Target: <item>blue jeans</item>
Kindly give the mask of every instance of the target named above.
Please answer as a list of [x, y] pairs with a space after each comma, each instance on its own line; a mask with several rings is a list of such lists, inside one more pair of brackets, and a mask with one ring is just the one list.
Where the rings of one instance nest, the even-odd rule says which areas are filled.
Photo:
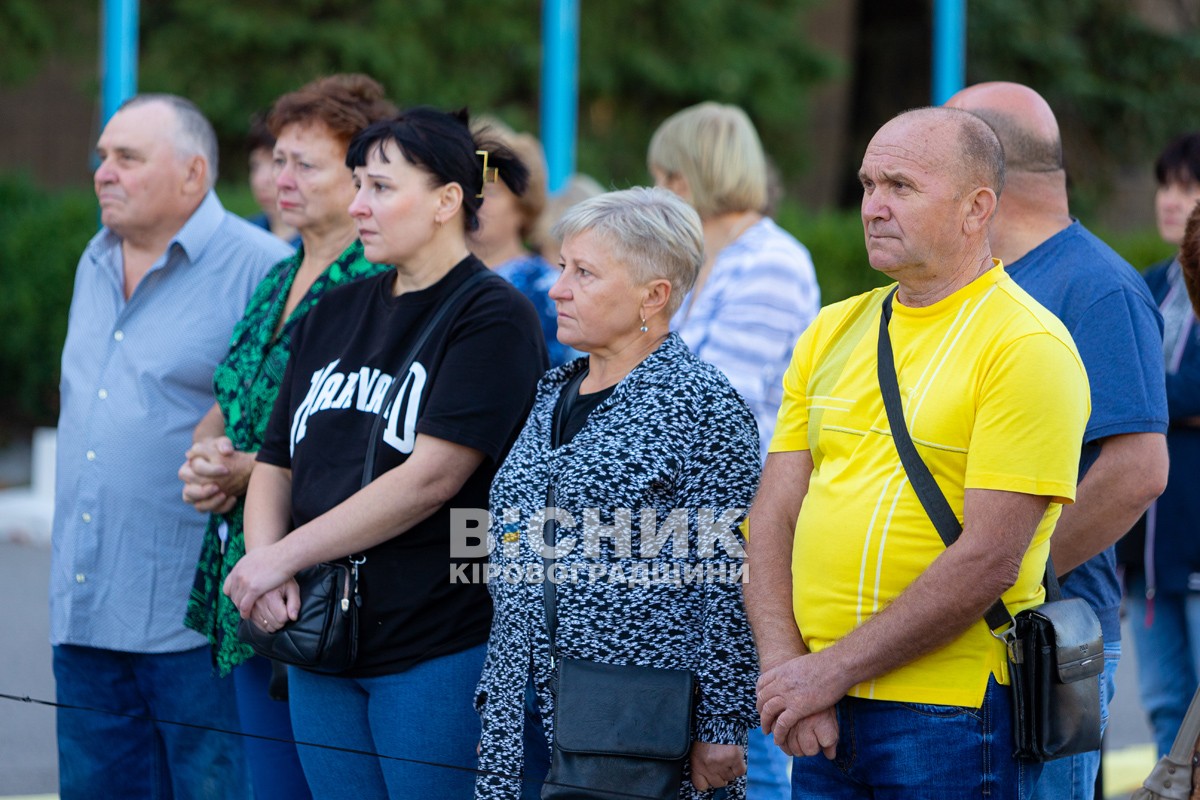
[[550, 768], [550, 747], [537, 705], [536, 692], [531, 682], [526, 686], [525, 707], [525, 722], [523, 736], [524, 762], [521, 800], [539, 800], [541, 789]]
[[790, 757], [775, 744], [773, 735], [763, 734], [760, 728], [752, 728], [749, 732], [749, 739], [746, 800], [788, 800], [791, 796], [790, 781], [788, 768]]
[[[215, 678], [208, 646], [176, 653], [151, 654], [129, 653], [60, 644], [52, 649], [57, 699], [60, 704], [99, 709], [113, 713], [60, 708], [57, 713], [60, 794], [63, 800], [106, 797], [167, 798], [247, 798], [249, 794], [232, 681]], [[165, 723], [176, 722], [235, 732], [220, 733], [200, 728]]]
[[[1100, 750], [1090, 752], [1054, 760], [1046, 763], [1035, 788], [1034, 800], [1094, 800], [1095, 786], [1100, 764]], [[1100, 686], [1101, 727], [1102, 733], [1107, 726], [1109, 705], [1115, 692], [1115, 674], [1121, 651], [1120, 641], [1105, 644], [1105, 666]]]
[[268, 686], [271, 676], [271, 661], [255, 656], [238, 667], [232, 672], [236, 693], [238, 714], [242, 732], [253, 735], [242, 739], [255, 800], [306, 800], [311, 797], [293, 740], [288, 703], [274, 700], [268, 696]]
[[479, 645], [467, 650], [422, 662], [403, 672], [376, 677], [350, 678], [312, 673], [296, 668], [289, 668], [289, 689], [292, 722], [304, 771], [314, 798], [378, 799], [387, 798], [472, 798], [481, 726], [473, 705], [474, 690], [482, 670], [487, 645]]
[[1126, 600], [1134, 641], [1138, 672], [1138, 685], [1141, 703], [1149, 718], [1160, 757], [1169, 751], [1197, 687], [1200, 676], [1200, 594], [1157, 594], [1152, 605], [1153, 614], [1151, 624], [1147, 625], [1147, 602], [1145, 598], [1145, 578], [1131, 582]]
[[874, 700], [846, 697], [836, 705], [840, 736], [834, 761], [820, 755], [793, 759], [792, 799], [825, 798], [876, 800], [966, 800], [978, 798], [1023, 800], [1030, 797], [1040, 766], [1020, 761], [1012, 757], [1011, 692], [992, 678], [989, 683], [980, 709]]

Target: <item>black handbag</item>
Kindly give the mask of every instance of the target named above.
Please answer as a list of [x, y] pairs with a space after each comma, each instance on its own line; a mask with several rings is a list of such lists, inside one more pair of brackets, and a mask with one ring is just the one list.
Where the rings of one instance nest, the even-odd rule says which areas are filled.
[[[1104, 668], [1102, 629], [1094, 612], [1082, 598], [1062, 598], [1054, 567], [1048, 557], [1044, 581], [1047, 600], [1040, 606], [1022, 611], [1014, 618], [999, 598], [983, 615], [991, 633], [1007, 645], [1013, 700], [1014, 756], [1038, 763], [1099, 749], [1101, 740], [1099, 676]], [[913, 489], [946, 546], [950, 546], [963, 531], [960, 523], [913, 444], [904, 419], [888, 328], [895, 289], [884, 300], [880, 323], [877, 361], [878, 379], [893, 440]]]
[[[256, 654], [284, 663], [323, 673], [343, 672], [353, 666], [357, 657], [358, 631], [357, 612], [363, 601], [358, 591], [359, 567], [367, 561], [365, 555], [354, 554], [345, 561], [322, 562], [300, 571], [294, 576], [299, 586], [300, 608], [297, 619], [272, 632], [265, 631], [252, 620], [244, 619], [239, 623], [238, 638], [253, 648]], [[394, 402], [417, 355], [439, 323], [462, 296], [477, 283], [492, 276], [491, 271], [483, 270], [468, 277], [440, 306], [423, 328], [402, 365], [395, 373], [373, 424], [364, 461], [361, 486], [365, 487], [374, 480], [377, 445], [387, 409]]]
[[[678, 797], [691, 744], [695, 677], [690, 670], [607, 664], [572, 658], [557, 659], [555, 643], [556, 623], [556, 585], [546, 577], [543, 581], [543, 598], [552, 665], [556, 669], [554, 727], [550, 770], [541, 790], [541, 800], [627, 800], [632, 797], [650, 800], [673, 800]], [[557, 404], [551, 444], [557, 448], [581, 379], [577, 378], [564, 388]], [[557, 543], [557, 522], [548, 518], [542, 533], [548, 549]], [[546, 509], [555, 508], [555, 491], [553, 485], [548, 488]], [[545, 576], [549, 576], [555, 559], [544, 557]]]
[[338, 562], [323, 562], [302, 570], [296, 574], [301, 600], [298, 618], [275, 632], [267, 632], [246, 618], [239, 623], [238, 638], [251, 646], [257, 654], [283, 663], [301, 666], [314, 671], [329, 673], [340, 672], [352, 667], [357, 655], [357, 609], [362, 602], [357, 590], [357, 567]]

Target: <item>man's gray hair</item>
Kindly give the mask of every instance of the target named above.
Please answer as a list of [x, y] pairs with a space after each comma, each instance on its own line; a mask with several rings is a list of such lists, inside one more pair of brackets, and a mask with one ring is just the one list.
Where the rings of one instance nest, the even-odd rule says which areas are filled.
[[211, 189], [215, 184], [218, 172], [218, 144], [215, 132], [210, 122], [193, 102], [180, 96], [163, 93], [147, 93], [137, 95], [127, 100], [119, 107], [118, 111], [154, 103], [163, 103], [173, 110], [177, 121], [177, 126], [173, 143], [180, 155], [184, 157], [199, 155], [207, 162], [207, 188]]
[[629, 267], [635, 281], [642, 285], [658, 278], [670, 281], [671, 293], [666, 309], [668, 316], [672, 315], [694, 284], [703, 259], [703, 235], [700, 217], [694, 209], [672, 192], [663, 188], [634, 187], [630, 189], [602, 194], [583, 201], [569, 209], [552, 229], [552, 235], [562, 241], [591, 231], [611, 248], [613, 258]]

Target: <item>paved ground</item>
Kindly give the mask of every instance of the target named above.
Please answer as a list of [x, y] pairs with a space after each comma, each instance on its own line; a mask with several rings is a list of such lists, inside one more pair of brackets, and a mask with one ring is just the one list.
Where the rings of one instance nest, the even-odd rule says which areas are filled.
[[[49, 550], [44, 547], [0, 541], [0, 655], [0, 693], [53, 701], [54, 691], [48, 635], [47, 593]], [[54, 733], [54, 709], [0, 698], [0, 797], [49, 794], [56, 791], [57, 779]], [[1154, 762], [1150, 733], [1136, 699], [1136, 665], [1129, 649], [1118, 672], [1118, 691], [1112, 714], [1106, 745], [1106, 796], [1127, 798], [1134, 787], [1138, 786]], [[1126, 648], [1131, 647], [1129, 635], [1125, 637]]]
[[[49, 560], [49, 548], [0, 542], [0, 633], [0, 693], [54, 700], [54, 689], [48, 633], [47, 593]], [[0, 699], [0, 796], [56, 791], [57, 775], [53, 708]]]

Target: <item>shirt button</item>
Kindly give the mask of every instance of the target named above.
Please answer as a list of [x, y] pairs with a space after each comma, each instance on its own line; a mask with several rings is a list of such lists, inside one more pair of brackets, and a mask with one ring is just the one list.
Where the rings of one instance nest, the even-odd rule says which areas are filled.
[[94, 461], [96, 457], [96, 453], [92, 450], [88, 450], [86, 454], [87, 461]]
[[86, 523], [90, 523], [92, 519], [92, 515], [88, 512], [84, 512], [81, 516], [82, 521]]
[[108, 394], [107, 390], [102, 388], [103, 389], [99, 389], [98, 394], [99, 399], [103, 400], [107, 398]]
[[78, 584], [84, 584], [86, 579], [84, 573], [78, 573], [75, 575], [75, 579]]
[[124, 338], [124, 333], [120, 330], [116, 330], [113, 335], [114, 340], [121, 342]]

